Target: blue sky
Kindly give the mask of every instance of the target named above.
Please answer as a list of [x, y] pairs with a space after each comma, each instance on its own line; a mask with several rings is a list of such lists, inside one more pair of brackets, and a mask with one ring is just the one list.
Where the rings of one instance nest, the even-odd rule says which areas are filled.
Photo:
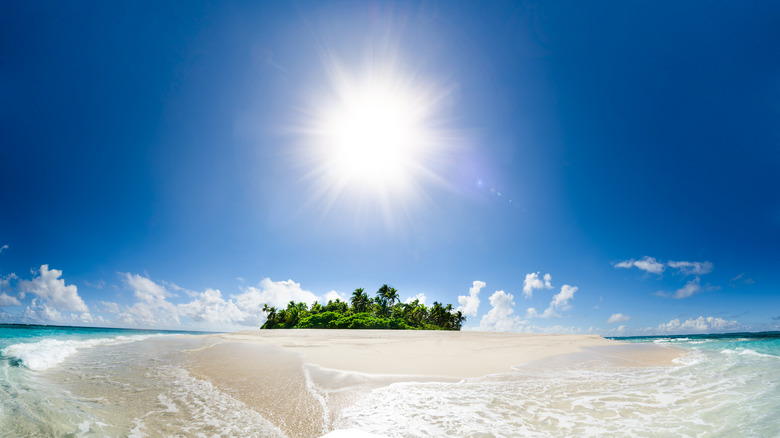
[[193, 2], [76, 4], [47, 2], [6, 5], [0, 24], [3, 63], [0, 78], [0, 321], [216, 330], [255, 327], [263, 321], [260, 305], [348, 296], [357, 286], [373, 292], [387, 282], [404, 297], [452, 303], [468, 314], [467, 329], [599, 333], [604, 335], [776, 330], [780, 327], [780, 85], [780, 5], [764, 2], [352, 2]]

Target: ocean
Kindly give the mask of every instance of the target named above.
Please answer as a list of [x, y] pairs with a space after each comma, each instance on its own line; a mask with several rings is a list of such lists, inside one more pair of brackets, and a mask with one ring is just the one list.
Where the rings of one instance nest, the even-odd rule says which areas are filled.
[[206, 338], [193, 333], [94, 328], [0, 325], [0, 437], [144, 437], [283, 436], [277, 428], [241, 403], [222, 393], [209, 383], [194, 378], [185, 371], [187, 349], [201, 348], [207, 344]]
[[[703, 437], [778, 437], [780, 428], [780, 332], [713, 335], [613, 338], [628, 343], [665, 345], [685, 352], [672, 366], [620, 366], [586, 354], [573, 361], [560, 358], [517, 366], [512, 372], [453, 382], [403, 382], [375, 388], [341, 410], [338, 417], [328, 428], [333, 436], [360, 436], [365, 433], [389, 437], [544, 437], [548, 436]], [[283, 426], [272, 422], [208, 381], [198, 379], [188, 372], [188, 351], [201, 349], [215, 342], [212, 338], [185, 333], [89, 328], [0, 325], [0, 437], [191, 437], [284, 437]], [[326, 404], [333, 389], [311, 388]]]

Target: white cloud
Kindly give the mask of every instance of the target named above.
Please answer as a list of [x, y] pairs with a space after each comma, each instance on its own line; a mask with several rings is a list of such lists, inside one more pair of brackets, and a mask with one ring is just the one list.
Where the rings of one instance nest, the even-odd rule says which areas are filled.
[[480, 324], [477, 330], [492, 331], [502, 331], [506, 332], [515, 331], [522, 331], [523, 328], [527, 321], [521, 321], [519, 317], [514, 314], [514, 306], [513, 295], [500, 291], [496, 291], [489, 299], [492, 309], [482, 317]]
[[683, 275], [705, 275], [713, 271], [713, 264], [708, 261], [702, 262], [674, 261], [670, 261], [666, 264], [672, 268], [679, 269]]
[[[209, 289], [203, 292], [189, 291], [168, 282], [156, 282], [147, 277], [135, 274], [123, 273], [123, 281], [133, 292], [137, 300], [132, 306], [123, 306], [116, 303], [100, 301], [101, 312], [117, 314], [116, 322], [128, 326], [153, 327], [187, 326], [217, 330], [231, 330], [238, 329], [242, 326], [259, 326], [265, 322], [266, 316], [262, 309], [265, 304], [279, 308], [285, 308], [290, 301], [301, 302], [309, 304], [318, 301], [323, 303], [338, 298], [345, 301], [349, 298], [343, 293], [331, 291], [321, 297], [301, 288], [300, 284], [291, 280], [275, 282], [268, 278], [261, 281], [257, 287], [245, 287], [240, 294], [231, 295], [229, 299], [223, 298], [221, 290]], [[184, 296], [194, 298], [184, 303], [174, 304], [170, 300], [177, 297], [170, 292], [169, 288], [182, 292]], [[188, 318], [182, 322], [181, 318]]]
[[701, 291], [700, 278], [696, 277], [692, 280], [687, 282], [685, 286], [679, 289], [674, 293], [673, 297], [676, 299], [680, 299], [687, 298]]
[[71, 321], [78, 323], [88, 323], [103, 322], [102, 318], [98, 317], [97, 321], [90, 313], [86, 312], [84, 313], [71, 313], [69, 314]]
[[180, 316], [186, 316], [197, 322], [218, 323], [232, 324], [250, 319], [247, 313], [239, 309], [237, 305], [231, 300], [223, 300], [220, 290], [212, 289], [208, 289], [200, 294], [197, 299], [185, 304], [180, 304], [176, 306]]
[[169, 326], [182, 326], [181, 318], [187, 318], [200, 327], [206, 326], [214, 330], [235, 329], [241, 326], [255, 326], [262, 325], [266, 318], [262, 311], [263, 303], [278, 307], [285, 307], [290, 300], [308, 302], [317, 300], [312, 293], [301, 290], [300, 285], [291, 281], [274, 282], [266, 278], [259, 284], [260, 288], [252, 287], [245, 288], [243, 293], [233, 296], [229, 299], [224, 299], [220, 290], [208, 289], [203, 292], [188, 291], [171, 283], [161, 282], [193, 299], [184, 303], [174, 304], [168, 299], [174, 297], [165, 286], [141, 275], [123, 273], [125, 283], [132, 289], [137, 300], [132, 306], [120, 306], [116, 303], [100, 302], [107, 313], [118, 313], [117, 321], [125, 325], [150, 327]]
[[738, 283], [743, 283], [749, 285], [755, 284], [755, 280], [751, 278], [742, 278], [746, 275], [744, 273], [740, 273], [740, 274], [728, 281], [731, 287], [736, 287]]
[[573, 299], [574, 295], [578, 289], [578, 287], [567, 285], [563, 285], [560, 293], [554, 296], [550, 306], [556, 309], [567, 310], [571, 307], [567, 304], [569, 300]]
[[485, 282], [476, 280], [478, 281], [473, 281], [472, 286], [469, 290], [469, 296], [458, 296], [459, 305], [456, 310], [461, 311], [463, 315], [476, 317], [479, 308], [480, 300], [478, 296], [482, 288], [486, 286]]
[[159, 285], [148, 278], [136, 274], [124, 273], [125, 278], [124, 280], [133, 290], [136, 297], [143, 302], [150, 303], [164, 301], [169, 294], [163, 286]]
[[548, 308], [546, 311], [541, 314], [535, 309], [537, 308], [530, 307], [528, 308], [527, 308], [525, 317], [529, 319], [539, 317], [546, 318], [551, 316], [552, 314], [552, 310]]
[[4, 245], [0, 247], [0, 253], [1, 253], [5, 250], [9, 248], [9, 245], [5, 244]]
[[425, 293], [418, 293], [418, 294], [412, 297], [407, 298], [404, 302], [407, 304], [409, 304], [416, 300], [417, 300], [419, 304], [421, 304], [425, 305], [427, 300], [427, 297], [423, 294]]
[[1, 292], [3, 293], [0, 293], [0, 307], [5, 306], [21, 306], [21, 302], [15, 297], [10, 296], [5, 293], [6, 292]]
[[55, 269], [49, 270], [48, 265], [44, 264], [39, 270], [40, 275], [29, 281], [25, 280], [18, 282], [22, 291], [32, 293], [44, 300], [55, 309], [62, 311], [89, 312], [88, 308], [78, 293], [76, 285], [65, 285], [64, 279], [58, 278], [62, 275], [62, 271]]
[[[176, 292], [180, 292], [190, 297], [197, 297], [201, 294], [198, 292], [189, 290], [179, 286], [174, 283], [166, 281], [161, 281], [162, 286], [168, 293], [167, 298], [175, 297], [179, 297], [181, 295], [176, 293]], [[176, 291], [174, 292], [169, 292], [171, 291]]]
[[635, 267], [639, 269], [643, 270], [649, 273], [661, 274], [665, 268], [665, 265], [652, 257], [645, 256], [640, 260], [636, 260], [632, 259], [620, 262], [614, 265], [615, 268], [628, 268]]
[[524, 281], [523, 290], [523, 296], [526, 298], [531, 298], [533, 294], [533, 289], [552, 289], [551, 280], [551, 275], [548, 273], [544, 275], [541, 279], [539, 278], [540, 272], [526, 274]]
[[99, 301], [100, 308], [99, 306], [98, 311], [100, 313], [106, 313], [117, 314], [120, 312], [120, 308], [118, 304], [114, 302]]
[[34, 298], [22, 314], [22, 317], [37, 322], [59, 323], [68, 324], [91, 324], [97, 322], [104, 322], [101, 317], [96, 319], [88, 312], [79, 312], [81, 313], [72, 312], [62, 313], [56, 308], [50, 305], [47, 301]]
[[132, 289], [138, 301], [131, 306], [126, 308], [118, 317], [118, 321], [127, 325], [147, 327], [169, 326], [179, 326], [180, 322], [176, 307], [166, 299], [170, 295], [165, 288], [148, 278], [135, 274], [124, 273], [124, 282]]
[[23, 317], [36, 321], [59, 322], [63, 321], [63, 316], [58, 310], [48, 305], [45, 301], [39, 303], [38, 299], [33, 299], [30, 305], [24, 310]]
[[615, 264], [614, 268], [630, 268], [635, 267], [650, 273], [657, 274], [661, 274], [667, 266], [673, 269], [678, 270], [681, 275], [705, 275], [711, 272], [714, 268], [713, 264], [708, 261], [701, 262], [681, 261], [669, 261], [664, 263], [652, 257], [646, 256], [639, 260], [629, 259]]
[[[10, 285], [10, 280], [14, 280], [19, 278], [13, 273], [10, 274], [4, 277], [0, 277], [0, 291], [2, 291], [6, 289], [9, 289]], [[25, 297], [21, 296], [22, 300]]]
[[[335, 301], [337, 299], [344, 302], [349, 302], [349, 297], [345, 293], [334, 291], [336, 290], [331, 290], [322, 297], [321, 301], [324, 303], [331, 301]], [[313, 303], [313, 302], [307, 302], [309, 305]]]
[[[631, 317], [627, 315], [623, 315], [622, 313], [614, 313], [616, 314], [612, 314], [610, 318], [608, 319], [606, 323], [609, 324], [618, 323], [622, 323], [628, 321]], [[623, 327], [624, 329], [624, 326], [620, 326]]]
[[292, 280], [274, 282], [269, 278], [264, 278], [257, 287], [250, 286], [243, 289], [244, 293], [233, 296], [239, 308], [245, 311], [260, 313], [264, 304], [274, 307], [281, 308], [285, 308], [290, 301], [301, 302], [309, 304], [317, 301], [321, 301], [319, 297], [309, 291], [302, 289], [299, 283], [296, 283]]
[[685, 333], [691, 333], [721, 331], [734, 330], [741, 328], [741, 324], [736, 321], [730, 321], [716, 317], [705, 317], [701, 316], [697, 318], [691, 318], [683, 322], [676, 318], [667, 323], [663, 323], [658, 326], [657, 330], [666, 333], [674, 332]]
[[543, 313], [539, 313], [535, 308], [528, 308], [526, 312], [526, 318], [531, 318], [538, 317], [543, 318], [560, 317], [560, 314], [556, 313], [556, 310], [564, 311], [570, 309], [569, 301], [574, 298], [574, 294], [578, 291], [578, 287], [567, 285], [565, 283], [562, 287], [560, 292], [553, 297], [548, 307]]
[[101, 279], [96, 283], [92, 283], [88, 281], [84, 281], [84, 284], [88, 287], [95, 289], [102, 289], [106, 286], [106, 282], [105, 281]]

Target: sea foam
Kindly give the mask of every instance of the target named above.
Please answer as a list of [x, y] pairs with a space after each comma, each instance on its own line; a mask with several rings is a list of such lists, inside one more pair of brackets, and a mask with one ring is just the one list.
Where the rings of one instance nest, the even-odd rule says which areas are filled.
[[53, 368], [78, 351], [104, 345], [116, 345], [133, 342], [164, 335], [154, 334], [156, 335], [143, 335], [121, 336], [106, 338], [98, 338], [79, 340], [46, 339], [36, 342], [14, 344], [3, 348], [0, 352], [5, 357], [19, 360], [28, 369], [39, 371]]
[[[766, 358], [747, 353], [728, 356], [713, 352], [692, 351], [677, 367], [622, 367], [575, 366], [520, 369], [513, 373], [454, 383], [397, 383], [375, 390], [368, 396], [342, 411], [341, 422], [344, 426], [379, 434], [393, 431], [392, 436], [434, 437], [441, 436], [708, 436], [777, 436], [776, 408], [774, 372], [766, 367]], [[743, 435], [735, 434], [735, 426], [750, 431]]]
[[342, 429], [338, 430], [335, 430], [322, 436], [321, 438], [388, 438], [383, 435], [379, 435], [371, 433], [358, 429]]

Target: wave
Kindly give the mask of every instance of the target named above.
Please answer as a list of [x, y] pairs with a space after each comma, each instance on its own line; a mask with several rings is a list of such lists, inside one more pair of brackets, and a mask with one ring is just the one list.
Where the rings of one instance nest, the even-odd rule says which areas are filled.
[[653, 341], [654, 344], [683, 344], [694, 345], [708, 343], [713, 342], [713, 339], [691, 338], [685, 337], [683, 338], [662, 338], [654, 340]]
[[164, 336], [171, 336], [160, 334], [120, 336], [108, 338], [96, 338], [81, 340], [72, 340], [46, 339], [36, 342], [12, 344], [0, 350], [3, 356], [18, 363], [31, 370], [41, 371], [53, 368], [78, 351], [105, 345], [116, 345], [139, 341], [153, 337]]
[[696, 351], [693, 356], [712, 356], [710, 360], [693, 361], [689, 366], [661, 368], [581, 368], [537, 370], [470, 382], [450, 383], [397, 383], [374, 390], [367, 396], [342, 411], [340, 421], [343, 426], [380, 434], [393, 430], [393, 435], [422, 437], [491, 435], [492, 436], [715, 436], [730, 435], [738, 424], [746, 430], [744, 436], [778, 436], [775, 372], [771, 367], [735, 367], [721, 356]]
[[735, 349], [722, 349], [721, 353], [729, 355], [739, 355], [748, 356], [746, 355], [752, 356], [770, 358], [777, 358], [779, 357], [771, 354], [761, 353], [751, 349], [743, 348], [737, 348]]

